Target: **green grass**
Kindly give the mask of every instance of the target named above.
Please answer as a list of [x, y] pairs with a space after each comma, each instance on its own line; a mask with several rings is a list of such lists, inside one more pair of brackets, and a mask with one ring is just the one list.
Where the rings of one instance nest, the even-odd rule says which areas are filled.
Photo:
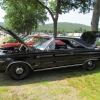
[[4, 94], [4, 93], [9, 91], [9, 88], [4, 86], [2, 87], [0, 87], [0, 94]]
[[52, 70], [48, 71], [36, 72], [33, 74], [32, 72], [29, 76], [29, 77], [23, 80], [18, 81], [10, 79], [8, 75], [4, 73], [0, 73], [0, 100], [37, 100], [100, 100], [100, 64], [97, 64], [97, 66], [95, 70], [91, 71], [86, 71], [84, 70], [80, 67], [76, 67], [61, 69]]
[[[81, 91], [79, 95], [80, 98], [86, 97], [88, 100], [100, 100], [100, 72], [96, 73], [91, 72], [90, 71], [88, 75], [83, 75], [79, 77], [75, 77], [68, 79], [69, 85], [72, 86]], [[99, 64], [98, 66], [100, 66]]]

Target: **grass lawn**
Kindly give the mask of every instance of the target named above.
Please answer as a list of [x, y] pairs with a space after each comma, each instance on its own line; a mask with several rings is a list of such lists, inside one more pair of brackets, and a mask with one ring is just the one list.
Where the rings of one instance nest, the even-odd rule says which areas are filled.
[[60, 69], [45, 71], [38, 72], [32, 73], [31, 73], [27, 79], [22, 80], [18, 81], [10, 79], [7, 74], [3, 73], [0, 73], [0, 100], [100, 100], [100, 64], [98, 64], [95, 70], [91, 71], [86, 71], [84, 70], [80, 67], [76, 67]]

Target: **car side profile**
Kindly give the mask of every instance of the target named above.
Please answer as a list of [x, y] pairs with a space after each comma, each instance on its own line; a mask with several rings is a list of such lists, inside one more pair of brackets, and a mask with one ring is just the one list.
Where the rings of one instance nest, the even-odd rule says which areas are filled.
[[[100, 57], [100, 49], [96, 47], [98, 41], [100, 36], [100, 32], [95, 32], [91, 31], [87, 32], [84, 32], [80, 38], [59, 37], [54, 38], [52, 37], [38, 42], [31, 46], [27, 46], [21, 39], [14, 34], [11, 30], [7, 30], [2, 27], [0, 28], [2, 28], [15, 38], [20, 42], [22, 43], [22, 44], [18, 50], [1, 50], [0, 53], [0, 71], [4, 71], [8, 72], [8, 74], [12, 79], [19, 80], [26, 78], [29, 75], [30, 71], [30, 70], [37, 71], [54, 69], [61, 68], [76, 66], [83, 66], [84, 69], [89, 71], [94, 69], [96, 66], [96, 61], [99, 61]], [[57, 42], [61, 41], [60, 42], [60, 43]]]

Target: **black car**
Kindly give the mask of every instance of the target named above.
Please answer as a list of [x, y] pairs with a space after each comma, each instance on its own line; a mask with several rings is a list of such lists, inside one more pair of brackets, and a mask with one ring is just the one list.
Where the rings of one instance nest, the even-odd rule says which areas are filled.
[[96, 46], [100, 36], [100, 32], [91, 32], [93, 31], [88, 32], [84, 32], [80, 38], [59, 37], [53, 38], [53, 37], [48, 39], [44, 41], [38, 42], [34, 45], [30, 47], [29, 47], [15, 34], [12, 31], [4, 29], [5, 28], [1, 27], [2, 28], [15, 38], [20, 42], [22, 43], [21, 47], [19, 49], [15, 50], [1, 50], [0, 53], [0, 70], [8, 72], [9, 76], [13, 79], [19, 80], [23, 79], [29, 75], [30, 70], [36, 71], [52, 69], [68, 67], [77, 66], [83, 66], [84, 69], [89, 70], [89, 71], [94, 69], [96, 65], [96, 61], [99, 61], [100, 57], [100, 49]]

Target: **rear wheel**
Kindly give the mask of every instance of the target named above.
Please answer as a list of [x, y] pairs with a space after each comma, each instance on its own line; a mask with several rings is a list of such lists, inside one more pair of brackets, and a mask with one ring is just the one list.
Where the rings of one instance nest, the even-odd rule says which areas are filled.
[[15, 64], [11, 64], [8, 69], [8, 73], [11, 78], [17, 80], [21, 80], [27, 77], [29, 73], [30, 69], [28, 65], [23, 63], [13, 63]]
[[88, 60], [90, 61], [86, 61], [83, 66], [84, 69], [89, 71], [93, 70], [96, 66], [96, 61], [94, 60]]

